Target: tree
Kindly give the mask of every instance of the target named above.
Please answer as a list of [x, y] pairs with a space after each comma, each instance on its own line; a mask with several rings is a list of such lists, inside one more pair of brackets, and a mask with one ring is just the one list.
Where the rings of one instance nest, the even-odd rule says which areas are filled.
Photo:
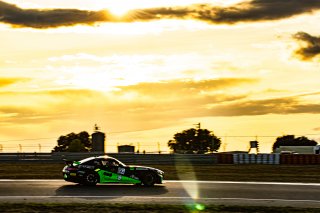
[[68, 152], [85, 152], [86, 150], [84, 145], [79, 139], [75, 139], [72, 141], [71, 142], [67, 149]]
[[[65, 135], [60, 136], [57, 141], [58, 145], [54, 147], [53, 152], [64, 152], [69, 151], [69, 149], [70, 145], [72, 147], [73, 150], [76, 145], [80, 147], [77, 147], [80, 149], [81, 144], [77, 144], [80, 142], [83, 146], [85, 148], [80, 150], [83, 152], [87, 152], [91, 150], [92, 148], [92, 142], [89, 133], [85, 131], [83, 131], [77, 134], [73, 133], [73, 132], [68, 134], [64, 136]], [[74, 141], [80, 141], [78, 142], [73, 142], [75, 143], [71, 145], [71, 143]]]
[[313, 146], [317, 145], [317, 142], [313, 140], [308, 139], [307, 137], [303, 136], [297, 138], [296, 139], [294, 135], [286, 135], [284, 136], [278, 137], [273, 145], [272, 150], [273, 148], [273, 152], [274, 151], [281, 146]]
[[185, 130], [181, 132], [174, 135], [174, 140], [169, 140], [168, 143], [169, 148], [175, 153], [203, 153], [211, 151], [217, 151], [219, 148], [221, 144], [221, 140], [215, 136], [212, 132], [206, 129], [198, 129], [190, 128], [192, 129]]

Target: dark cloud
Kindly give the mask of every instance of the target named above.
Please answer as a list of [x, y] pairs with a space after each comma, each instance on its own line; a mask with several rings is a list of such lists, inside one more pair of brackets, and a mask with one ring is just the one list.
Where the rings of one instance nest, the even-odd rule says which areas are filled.
[[239, 22], [247, 22], [262, 21], [275, 20], [287, 18], [300, 14], [314, 11], [320, 9], [320, 0], [309, 0], [305, 1], [297, 0], [253, 0], [251, 1], [246, 1], [242, 3], [239, 3], [233, 6], [223, 8], [219, 7], [213, 7], [209, 5], [201, 5], [195, 10], [197, 11], [193, 18], [202, 20], [207, 21], [213, 23], [222, 23], [233, 24]]
[[70, 26], [78, 24], [93, 24], [97, 22], [102, 22], [109, 21], [113, 20], [112, 16], [106, 11], [88, 11], [73, 9], [47, 9], [43, 10], [39, 9], [22, 9], [12, 4], [10, 4], [0, 1], [0, 21], [18, 27], [44, 28], [49, 28], [63, 26]]
[[239, 22], [250, 22], [261, 21], [276, 20], [290, 17], [299, 14], [311, 12], [320, 9], [320, 1], [316, 0], [300, 1], [302, 0], [252, 0], [239, 3], [229, 7], [224, 7], [214, 6], [209, 4], [193, 5], [186, 7], [162, 8], [155, 8], [140, 10], [136, 10], [135, 14], [131, 14], [132, 20], [147, 20], [167, 18], [189, 19], [193, 19], [219, 24], [219, 23], [232, 24]]
[[133, 21], [176, 18], [177, 19], [194, 19], [207, 22], [213, 24], [234, 24], [240, 22], [244, 22], [267, 21], [287, 18], [304, 13], [312, 12], [320, 9], [320, 0], [307, 0], [303, 1], [299, 0], [253, 0], [251, 1], [246, 1], [227, 7], [221, 7], [208, 4], [193, 5], [185, 7], [172, 7], [154, 8], [132, 11], [128, 14], [127, 19]]
[[97, 11], [87, 11], [72, 9], [52, 9], [48, 10], [30, 9], [22, 9], [14, 5], [0, 1], [0, 21], [6, 23], [16, 26], [21, 27], [46, 28], [64, 26], [71, 26], [77, 24], [93, 24], [97, 22], [122, 22], [145, 21], [150, 21], [160, 19], [194, 19], [214, 24], [218, 24], [223, 23], [228, 24], [232, 24], [240, 22], [249, 22], [275, 20], [292, 17], [292, 16], [311, 12], [320, 9], [320, 0], [253, 0], [251, 1], [246, 1], [227, 7], [223, 7], [210, 4], [201, 4], [182, 7], [165, 7], [133, 10], [128, 12], [123, 18], [114, 18], [110, 13], [105, 10]]
[[320, 55], [320, 35], [319, 37], [313, 36], [307, 33], [303, 32], [299, 32], [293, 35], [294, 40], [295, 39], [302, 42], [303, 43], [299, 49], [295, 51], [295, 55], [302, 59], [303, 60], [310, 60], [319, 55]]

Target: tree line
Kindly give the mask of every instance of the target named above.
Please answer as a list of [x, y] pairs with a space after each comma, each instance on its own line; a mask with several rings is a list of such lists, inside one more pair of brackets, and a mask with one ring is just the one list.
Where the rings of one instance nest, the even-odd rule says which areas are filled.
[[[196, 154], [201, 154], [211, 152], [215, 152], [220, 149], [221, 143], [221, 139], [214, 135], [213, 131], [206, 129], [195, 128], [191, 128], [174, 134], [173, 139], [168, 141], [168, 146], [173, 153]], [[66, 135], [60, 136], [57, 141], [57, 145], [53, 148], [52, 152], [90, 152], [92, 148], [92, 139], [87, 131], [83, 131], [77, 134], [72, 132]], [[298, 137], [293, 136], [295, 135], [284, 135], [277, 138], [272, 147], [273, 152], [281, 146], [313, 146], [317, 145], [317, 141], [311, 140], [304, 136]]]

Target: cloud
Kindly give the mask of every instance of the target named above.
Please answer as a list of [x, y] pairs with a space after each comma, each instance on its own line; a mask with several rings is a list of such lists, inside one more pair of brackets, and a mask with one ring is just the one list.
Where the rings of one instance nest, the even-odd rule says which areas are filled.
[[26, 78], [1, 78], [0, 76], [0, 88], [3, 87], [5, 87], [19, 82], [27, 80]]
[[314, 103], [316, 104], [309, 104], [301, 103], [297, 97], [284, 97], [282, 98], [271, 99], [259, 100], [246, 100], [228, 104], [224, 105], [224, 104], [214, 107], [209, 111], [211, 111], [210, 116], [235, 116], [254, 115], [277, 114], [292, 114], [303, 113], [320, 114], [320, 104]]
[[73, 9], [21, 9], [15, 5], [0, 1], [0, 21], [5, 23], [10, 24], [16, 27], [46, 28], [50, 28], [62, 26], [72, 26], [78, 24], [93, 24], [97, 22], [108, 21], [114, 20], [107, 10], [99, 11], [89, 11]]
[[140, 117], [149, 113], [154, 117], [161, 119], [161, 117], [171, 117], [175, 120], [194, 117], [229, 116], [261, 115], [272, 114], [298, 114], [303, 113], [320, 114], [320, 103], [308, 103], [303, 100], [305, 96], [318, 95], [320, 92], [292, 95], [294, 96], [256, 100], [250, 100], [249, 94], [237, 95], [232, 95], [232, 92], [226, 89], [236, 87], [245, 84], [249, 84], [257, 83], [258, 79], [234, 78], [221, 79], [212, 79], [200, 81], [176, 81], [153, 83], [142, 83], [135, 85], [121, 87], [121, 91], [118, 92], [118, 95], [123, 95], [127, 93], [137, 93], [142, 97], [146, 96], [152, 99], [142, 99], [144, 102], [139, 101], [139, 99], [133, 99], [135, 104], [129, 105], [119, 106], [119, 109], [125, 110], [128, 106], [133, 107], [129, 111], [133, 113], [141, 113]]
[[6, 100], [6, 102], [0, 102], [0, 119], [1, 117], [0, 125], [12, 124], [41, 123], [51, 122], [57, 120], [59, 121], [66, 120], [76, 115], [81, 115], [81, 111], [87, 110], [87, 115], [93, 114], [89, 112], [95, 108], [94, 104], [101, 105], [105, 97], [102, 93], [96, 91], [75, 89], [67, 89], [63, 90], [50, 90], [27, 92], [0, 92], [0, 99]]
[[303, 60], [311, 60], [316, 57], [320, 55], [320, 36], [313, 36], [305, 32], [299, 32], [293, 35], [294, 40], [295, 39], [302, 42], [302, 44], [299, 49], [298, 48], [295, 52], [295, 55]]
[[121, 91], [119, 92], [135, 92], [141, 95], [154, 96], [158, 97], [159, 96], [163, 96], [165, 97], [181, 95], [186, 96], [194, 95], [198, 95], [201, 93], [207, 93], [214, 92], [218, 90], [234, 87], [244, 84], [250, 84], [258, 82], [258, 79], [248, 78], [221, 78], [219, 79], [211, 79], [198, 81], [188, 80], [179, 80], [167, 81], [148, 83], [141, 83], [134, 85], [118, 87]]
[[49, 28], [63, 26], [71, 26], [77, 24], [93, 24], [97, 22], [120, 22], [149, 21], [163, 19], [193, 19], [207, 22], [213, 24], [234, 24], [240, 22], [245, 22], [266, 21], [282, 19], [305, 13], [309, 13], [320, 9], [320, 1], [316, 0], [301, 1], [301, 0], [254, 0], [238, 3], [227, 7], [223, 7], [210, 4], [201, 4], [179, 7], [165, 7], [142, 9], [131, 10], [123, 18], [116, 18], [110, 14], [107, 10], [93, 11], [88, 11], [73, 9], [50, 9], [45, 10], [35, 9], [22, 9], [14, 5], [0, 1], [0, 21], [18, 27]]
[[34, 108], [30, 107], [7, 106], [6, 106], [0, 106], [0, 114], [1, 120], [0, 125], [3, 125], [12, 123], [16, 124], [33, 123], [41, 123], [52, 119], [57, 118], [57, 113], [52, 113], [44, 112], [38, 109], [36, 111]]
[[[57, 90], [26, 92], [0, 92], [0, 98], [7, 100], [11, 99], [13, 100], [0, 103], [0, 127], [10, 126], [39, 125], [63, 124], [66, 126], [76, 123], [81, 126], [92, 125], [97, 122], [111, 131], [130, 131], [138, 129], [151, 129], [165, 127], [176, 124], [180, 121], [187, 118], [224, 116], [225, 117], [250, 115], [283, 114], [297, 114], [301, 113], [320, 114], [320, 103], [307, 103], [300, 100], [308, 94], [270, 99], [254, 100], [250, 100], [249, 94], [236, 95], [226, 89], [236, 87], [240, 84], [253, 84], [255, 81], [243, 79], [216, 79], [218, 80], [196, 81], [174, 81], [165, 83], [145, 83], [124, 87], [119, 91], [111, 94], [88, 90]], [[130, 94], [134, 92], [138, 95], [131, 97]], [[149, 91], [146, 89], [153, 84]]]
[[[246, 97], [243, 95], [234, 95], [222, 94], [221, 90], [241, 84], [256, 82], [252, 79], [219, 79], [215, 80], [206, 80], [197, 82], [193, 81], [174, 81], [163, 83], [143, 83], [125, 87], [121, 87], [121, 90], [113, 93], [105, 93], [89, 90], [56, 90], [25, 92], [0, 92], [0, 98], [10, 100], [5, 103], [0, 103], [0, 108], [1, 126], [11, 125], [37, 124], [55, 122], [60, 122], [64, 123], [71, 120], [76, 120], [79, 122], [89, 122], [94, 119], [111, 124], [110, 128], [115, 131], [136, 129], [137, 127], [144, 129], [157, 128], [176, 123], [180, 119], [192, 117], [199, 114], [207, 104], [216, 104], [237, 101]], [[201, 92], [212, 91], [220, 91], [221, 92], [209, 94], [200, 94]], [[137, 94], [131, 99], [131, 93]], [[148, 90], [152, 87], [153, 92]]]

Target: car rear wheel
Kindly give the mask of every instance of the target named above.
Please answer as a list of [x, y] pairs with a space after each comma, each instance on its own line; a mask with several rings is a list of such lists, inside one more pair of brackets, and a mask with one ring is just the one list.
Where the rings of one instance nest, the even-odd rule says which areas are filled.
[[152, 186], [155, 184], [155, 176], [150, 172], [149, 172], [145, 174], [142, 179], [142, 182], [144, 186], [149, 186], [147, 187]]
[[93, 186], [97, 184], [98, 182], [98, 178], [97, 174], [93, 173], [88, 173], [84, 175], [84, 184], [86, 185]]

